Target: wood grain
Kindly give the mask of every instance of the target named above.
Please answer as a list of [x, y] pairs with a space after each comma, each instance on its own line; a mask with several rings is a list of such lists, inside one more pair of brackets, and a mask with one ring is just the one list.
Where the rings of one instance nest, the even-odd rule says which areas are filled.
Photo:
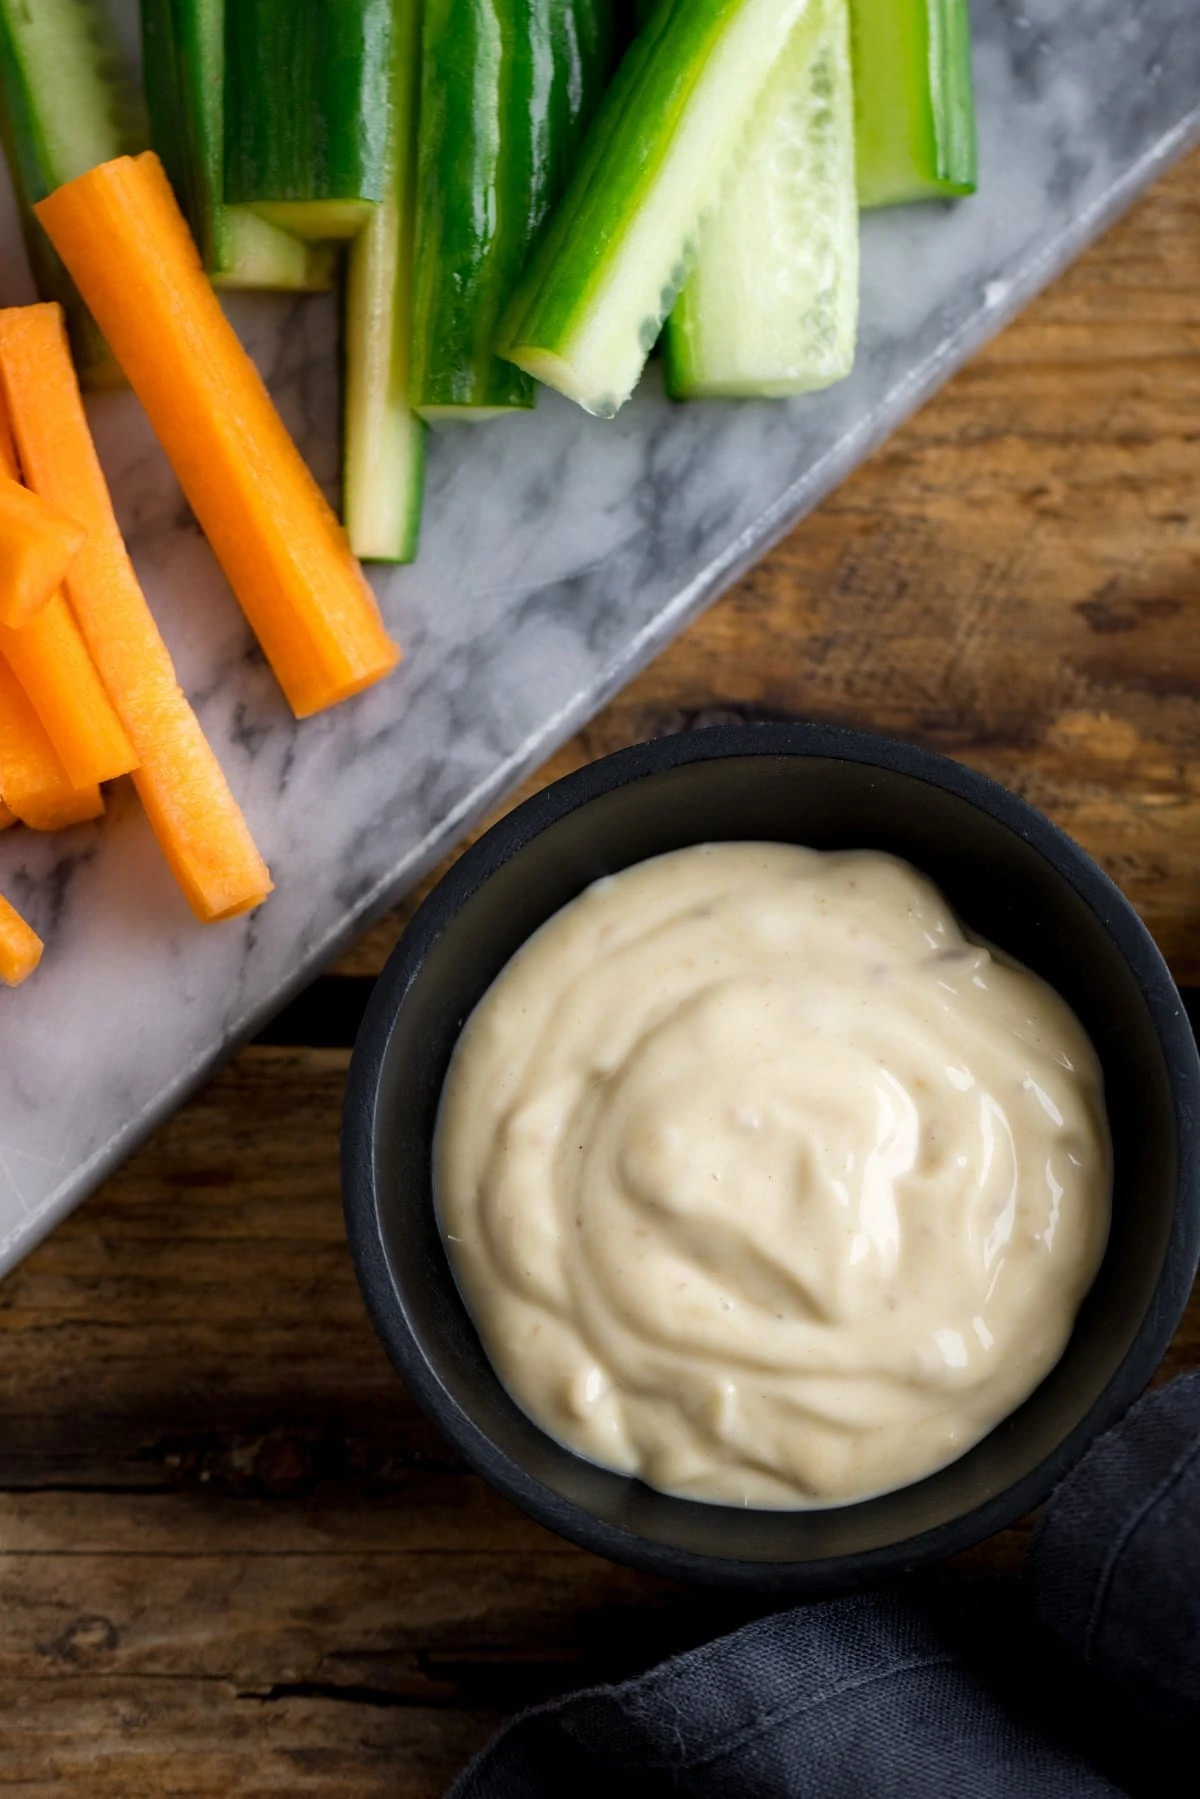
[[[344, 1050], [248, 1050], [0, 1287], [0, 1785], [40, 1797], [77, 1783], [95, 1799], [319, 1794], [431, 1799], [506, 1713], [563, 1686], [625, 1673], [750, 1615], [753, 1607], [616, 1570], [547, 1536], [462, 1469], [397, 1385], [364, 1319], [343, 1246], [336, 1161]], [[1098, 854], [1143, 910], [1182, 980], [1200, 981], [1200, 595], [1200, 157], [1194, 157], [553, 761], [540, 780], [635, 739], [717, 716], [808, 716], [871, 724], [953, 752], [1026, 791]], [[340, 965], [345, 973], [373, 973], [409, 912], [406, 905], [374, 929]], [[963, 1558], [973, 1568], [1017, 1565], [1028, 1526]], [[1194, 1306], [1168, 1367], [1200, 1366], [1200, 1311]]]

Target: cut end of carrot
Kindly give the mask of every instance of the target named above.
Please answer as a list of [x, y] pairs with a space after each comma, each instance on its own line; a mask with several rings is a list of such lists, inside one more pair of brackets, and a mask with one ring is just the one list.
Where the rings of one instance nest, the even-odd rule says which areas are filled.
[[255, 895], [237, 901], [224, 910], [214, 913], [197, 914], [204, 923], [220, 923], [245, 915], [259, 907], [274, 890], [274, 884], [268, 876], [263, 890]]
[[105, 688], [64, 594], [57, 591], [45, 606], [18, 631], [0, 624], [0, 649], [23, 688], [74, 785], [87, 786], [110, 781], [133, 771], [139, 761]]
[[40, 938], [4, 897], [0, 895], [0, 982], [15, 988], [31, 975], [41, 960], [44, 946]]
[[28, 808], [22, 821], [31, 828], [42, 832], [53, 833], [80, 824], [91, 822], [103, 816], [105, 809], [103, 794], [97, 785], [82, 788], [74, 788], [51, 803]]
[[24, 626], [52, 599], [86, 539], [86, 531], [70, 518], [14, 480], [0, 475], [0, 623], [16, 630]]
[[180, 878], [180, 884], [183, 888], [194, 915], [201, 924], [218, 924], [246, 915], [261, 906], [274, 890], [274, 885], [264, 865], [262, 874], [253, 891], [236, 895], [223, 905], [213, 899], [211, 890], [203, 892], [189, 889], [188, 884]]
[[[165, 859], [196, 917], [201, 923], [214, 923], [246, 913], [263, 903], [273, 890], [273, 882], [242, 815], [224, 783], [216, 759], [197, 727], [185, 764], [176, 770], [174, 780], [164, 782], [152, 760], [133, 775], [134, 782]], [[197, 822], [188, 830], [190, 813]]]
[[383, 680], [399, 666], [402, 660], [402, 653], [398, 645], [384, 635], [379, 652], [368, 668], [336, 683], [288, 695], [296, 718], [303, 719], [324, 711], [365, 691]]
[[0, 788], [7, 804], [21, 822], [37, 830], [53, 831], [98, 817], [103, 811], [103, 800], [98, 785], [74, 786], [30, 702], [6, 659], [0, 654]]

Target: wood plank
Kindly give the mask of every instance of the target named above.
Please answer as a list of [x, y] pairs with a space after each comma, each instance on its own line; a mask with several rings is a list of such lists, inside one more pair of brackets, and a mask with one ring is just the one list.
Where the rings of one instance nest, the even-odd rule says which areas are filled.
[[422, 1799], [441, 1792], [501, 1720], [501, 1713], [397, 1706], [347, 1691], [345, 1696], [293, 1687], [241, 1694], [226, 1680], [109, 1677], [68, 1670], [43, 1678], [0, 1682], [0, 1704], [6, 1723], [0, 1742], [0, 1790], [19, 1789], [23, 1799], [61, 1799], [65, 1791], [84, 1791], [90, 1799], [267, 1799], [279, 1795], [352, 1795], [357, 1799]]

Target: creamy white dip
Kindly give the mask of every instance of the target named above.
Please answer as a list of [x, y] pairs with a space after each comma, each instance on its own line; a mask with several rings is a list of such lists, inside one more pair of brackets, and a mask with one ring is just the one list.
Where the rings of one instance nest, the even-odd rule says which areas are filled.
[[706, 845], [653, 859], [595, 885], [550, 920], [507, 965], [468, 1021], [447, 1076], [434, 1152], [438, 1217], [456, 1278], [492, 1364], [517, 1404], [549, 1434], [584, 1457], [685, 1497], [765, 1508], [796, 1508], [858, 1499], [914, 1481], [959, 1456], [1024, 1400], [1060, 1357], [1103, 1252], [1109, 1224], [1110, 1153], [1099, 1062], [1075, 1015], [1047, 984], [968, 938], [938, 891], [909, 865], [877, 852], [821, 853], [773, 843]]

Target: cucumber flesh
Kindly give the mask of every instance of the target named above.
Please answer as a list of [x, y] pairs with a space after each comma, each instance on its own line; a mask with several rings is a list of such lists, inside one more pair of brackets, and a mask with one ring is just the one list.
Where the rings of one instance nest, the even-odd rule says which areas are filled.
[[412, 310], [413, 229], [416, 200], [416, 112], [419, 96], [420, 0], [395, 0], [387, 147], [388, 190], [349, 250], [345, 318], [346, 388], [343, 485], [345, 522], [353, 551], [364, 560], [411, 562], [417, 554], [425, 472], [425, 427], [411, 410], [409, 392]]
[[497, 330], [544, 218], [563, 190], [582, 133], [600, 98], [612, 62], [613, 0], [427, 0], [424, 29], [417, 230], [413, 381], [414, 401], [426, 419], [476, 421], [534, 405], [535, 389], [529, 377], [495, 354]]
[[[445, 405], [434, 405], [424, 404], [419, 409], [419, 416], [429, 424], [438, 425], [488, 422], [497, 418], [508, 416], [515, 409], [511, 404], [491, 406]], [[532, 406], [536, 397], [535, 392], [529, 401]]]
[[146, 129], [136, 90], [108, 18], [92, 0], [0, 0], [0, 134], [19, 202], [23, 232], [37, 289], [43, 299], [57, 301], [64, 307], [81, 381], [92, 387], [123, 386], [123, 377], [49, 240], [32, 216], [31, 207], [59, 186], [107, 160], [146, 148]]
[[564, 198], [541, 240], [500, 332], [500, 353], [598, 416], [611, 417], [629, 397], [661, 328], [689, 274], [701, 225], [732, 173], [756, 103], [810, 0], [661, 0], [626, 56], [600, 108]]
[[354, 237], [366, 223], [377, 201], [358, 199], [338, 199], [334, 200], [284, 200], [251, 202], [251, 210], [265, 222], [276, 228], [311, 242], [347, 241]]
[[854, 361], [858, 311], [859, 232], [854, 155], [854, 113], [847, 0], [815, 0], [799, 23], [759, 103], [737, 174], [701, 230], [697, 263], [665, 330], [667, 391], [675, 398], [792, 395], [825, 387], [849, 375]]
[[331, 291], [337, 274], [337, 253], [333, 245], [309, 243], [276, 228], [247, 208], [222, 205], [216, 209], [213, 224], [213, 267], [210, 272], [213, 285], [224, 290], [262, 290], [313, 293]]
[[850, 0], [856, 109], [859, 204], [867, 209], [973, 194], [977, 177], [977, 145], [972, 76], [968, 0]]
[[162, 160], [214, 284], [229, 288], [316, 291], [331, 287], [335, 259], [328, 250], [317, 250], [278, 230], [248, 210], [224, 205], [224, 97], [226, 0], [141, 0], [143, 65], [153, 147]]
[[309, 238], [349, 238], [355, 234], [387, 189], [388, 91], [394, 0], [237, 0], [227, 11], [226, 39], [225, 198], [228, 203], [250, 205], [272, 224]]

